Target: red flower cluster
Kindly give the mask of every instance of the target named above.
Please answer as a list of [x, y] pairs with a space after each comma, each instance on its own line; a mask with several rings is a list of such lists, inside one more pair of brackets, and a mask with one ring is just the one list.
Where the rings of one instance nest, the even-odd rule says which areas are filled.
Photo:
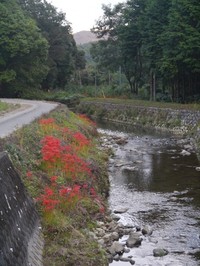
[[60, 202], [57, 198], [57, 197], [54, 190], [51, 188], [47, 186], [44, 190], [44, 194], [42, 195], [38, 198], [37, 197], [37, 201], [41, 201], [42, 203], [43, 208], [44, 206], [45, 211], [49, 211], [55, 209], [55, 208]]
[[40, 119], [39, 122], [40, 125], [48, 125], [53, 123], [56, 121], [52, 118], [47, 118], [49, 119]]
[[81, 133], [79, 132], [77, 132], [73, 134], [73, 139], [77, 148], [78, 149], [82, 149], [82, 148], [90, 145], [90, 141]]
[[[101, 212], [103, 209], [96, 191], [92, 186], [94, 177], [88, 163], [82, 159], [79, 155], [84, 155], [91, 143], [89, 139], [86, 136], [79, 132], [73, 132], [69, 128], [58, 126], [52, 118], [47, 119], [41, 119], [39, 123], [40, 123], [43, 135], [45, 132], [45, 136], [41, 142], [42, 146], [41, 150], [42, 158], [42, 164], [45, 168], [45, 170], [50, 171], [53, 176], [50, 179], [51, 184], [45, 187], [44, 193], [37, 199], [42, 205], [45, 211], [53, 211], [55, 208], [61, 210], [62, 212], [66, 212], [67, 208], [72, 208], [76, 202], [85, 197], [90, 198], [99, 206]], [[80, 115], [80, 118], [84, 120], [84, 122], [90, 125], [94, 124], [91, 120], [84, 115]]]
[[70, 175], [73, 179], [77, 176], [84, 175], [86, 175], [90, 177], [92, 176], [91, 171], [89, 167], [88, 163], [87, 163], [78, 156], [76, 154], [72, 154], [68, 153], [69, 154], [64, 154], [62, 159], [63, 165], [63, 169], [66, 174]]
[[61, 158], [62, 150], [63, 149], [61, 145], [61, 141], [59, 139], [52, 136], [46, 136], [41, 142], [43, 146], [42, 147], [42, 151], [41, 149], [42, 155], [42, 160], [47, 161], [51, 163], [53, 163], [60, 159]]
[[58, 177], [55, 176], [51, 177], [51, 186], [46, 186], [44, 190], [44, 194], [42, 194], [37, 200], [39, 203], [40, 201], [43, 207], [46, 212], [54, 210], [57, 207], [62, 210], [62, 205], [65, 205], [66, 201], [68, 203], [73, 203], [80, 199], [81, 197], [81, 192], [80, 190], [81, 186], [77, 185], [75, 185], [71, 187], [67, 186], [67, 187], [62, 186], [64, 187], [59, 188], [59, 186], [56, 182], [57, 178]]

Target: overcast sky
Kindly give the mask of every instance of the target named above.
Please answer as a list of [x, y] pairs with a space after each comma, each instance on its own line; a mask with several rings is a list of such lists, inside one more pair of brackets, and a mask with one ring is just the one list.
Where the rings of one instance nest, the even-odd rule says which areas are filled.
[[61, 10], [66, 13], [66, 18], [71, 24], [73, 31], [73, 33], [84, 30], [90, 30], [94, 25], [96, 20], [103, 14], [102, 9], [102, 4], [111, 4], [112, 6], [118, 3], [119, 2], [124, 2], [124, 0], [46, 0], [51, 3], [60, 10]]

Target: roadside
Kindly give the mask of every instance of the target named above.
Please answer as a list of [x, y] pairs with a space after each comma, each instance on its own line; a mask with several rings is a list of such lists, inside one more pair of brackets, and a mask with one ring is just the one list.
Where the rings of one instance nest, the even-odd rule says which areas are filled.
[[56, 109], [37, 120], [11, 134], [5, 138], [0, 140], [0, 151], [6, 150], [11, 158], [14, 165], [21, 177], [26, 188], [34, 200], [41, 217], [45, 242], [44, 251], [44, 266], [61, 266], [68, 265], [93, 266], [95, 265], [104, 266], [108, 265], [107, 257], [104, 251], [90, 233], [96, 226], [96, 220], [104, 220], [106, 209], [106, 197], [108, 193], [109, 187], [107, 172], [107, 161], [108, 157], [107, 153], [99, 150], [98, 145], [99, 145], [97, 132], [94, 124], [84, 116], [79, 116], [69, 111], [67, 107], [63, 105], [59, 105]]

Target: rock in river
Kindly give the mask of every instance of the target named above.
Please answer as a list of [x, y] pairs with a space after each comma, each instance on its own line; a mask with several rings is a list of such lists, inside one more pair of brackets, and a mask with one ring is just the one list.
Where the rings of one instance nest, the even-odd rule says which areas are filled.
[[153, 250], [153, 255], [156, 257], [160, 257], [165, 256], [169, 253], [168, 250], [160, 248], [157, 248]]
[[120, 209], [115, 209], [114, 212], [115, 214], [119, 213], [118, 214], [126, 213], [128, 210], [128, 208], [118, 208]]
[[143, 239], [141, 238], [141, 234], [140, 232], [136, 232], [132, 231], [129, 236], [129, 237], [126, 242], [127, 247], [131, 248], [140, 246]]

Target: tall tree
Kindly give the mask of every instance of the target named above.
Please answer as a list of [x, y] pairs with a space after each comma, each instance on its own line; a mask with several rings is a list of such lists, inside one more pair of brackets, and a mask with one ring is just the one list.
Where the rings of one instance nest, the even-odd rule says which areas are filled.
[[200, 15], [200, 2], [196, 0], [172, 0], [172, 5], [169, 11], [169, 17], [168, 15], [169, 22], [166, 26], [164, 31], [161, 37], [161, 42], [163, 50], [163, 55], [162, 62], [160, 67], [162, 72], [168, 77], [167, 81], [172, 89], [172, 95], [175, 100], [184, 101], [189, 97], [196, 94], [200, 94], [200, 25], [199, 21]]
[[42, 85], [44, 89], [64, 88], [70, 80], [72, 74], [76, 67], [77, 63], [76, 61], [78, 57], [84, 57], [84, 55], [79, 53], [77, 49], [76, 45], [71, 32], [71, 28], [69, 22], [67, 21], [63, 12], [58, 12], [56, 8], [45, 0], [18, 0], [21, 5], [31, 17], [35, 20], [43, 35], [47, 39], [49, 43], [49, 52], [48, 61], [49, 71], [47, 77], [44, 81]]
[[[103, 6], [104, 13], [103, 18], [98, 21], [96, 27], [93, 28], [93, 32], [99, 37], [106, 37], [106, 39], [98, 44], [94, 44], [92, 52], [94, 54], [95, 49], [98, 50], [101, 46], [101, 52], [98, 57], [98, 61], [101, 65], [103, 61], [105, 66], [107, 64], [107, 68], [115, 65], [115, 69], [121, 67], [129, 83], [131, 92], [137, 95], [139, 86], [141, 82], [142, 69], [141, 46], [141, 35], [139, 31], [139, 18], [143, 8], [144, 8], [144, 0], [131, 0], [124, 4], [119, 4], [111, 8], [111, 5]], [[110, 61], [110, 64], [107, 62]]]
[[155, 0], [146, 0], [146, 6], [144, 12], [140, 18], [140, 30], [142, 37], [142, 50], [144, 61], [145, 71], [147, 71], [147, 75], [150, 89], [150, 96], [151, 100], [155, 100], [156, 94], [156, 80], [161, 78], [159, 70], [159, 63], [162, 58], [162, 54], [163, 50], [159, 40], [162, 33], [163, 34], [165, 28], [168, 23], [168, 17], [169, 9], [171, 4], [171, 0], [161, 0], [163, 1]]
[[7, 95], [7, 90], [11, 89], [11, 95], [17, 94], [22, 89], [29, 87], [38, 86], [47, 74], [48, 68], [46, 64], [48, 49], [48, 43], [46, 40], [41, 34], [38, 28], [33, 20], [26, 16], [18, 5], [15, 0], [8, 0], [4, 1], [1, 1], [0, 6], [0, 87], [1, 95]]

